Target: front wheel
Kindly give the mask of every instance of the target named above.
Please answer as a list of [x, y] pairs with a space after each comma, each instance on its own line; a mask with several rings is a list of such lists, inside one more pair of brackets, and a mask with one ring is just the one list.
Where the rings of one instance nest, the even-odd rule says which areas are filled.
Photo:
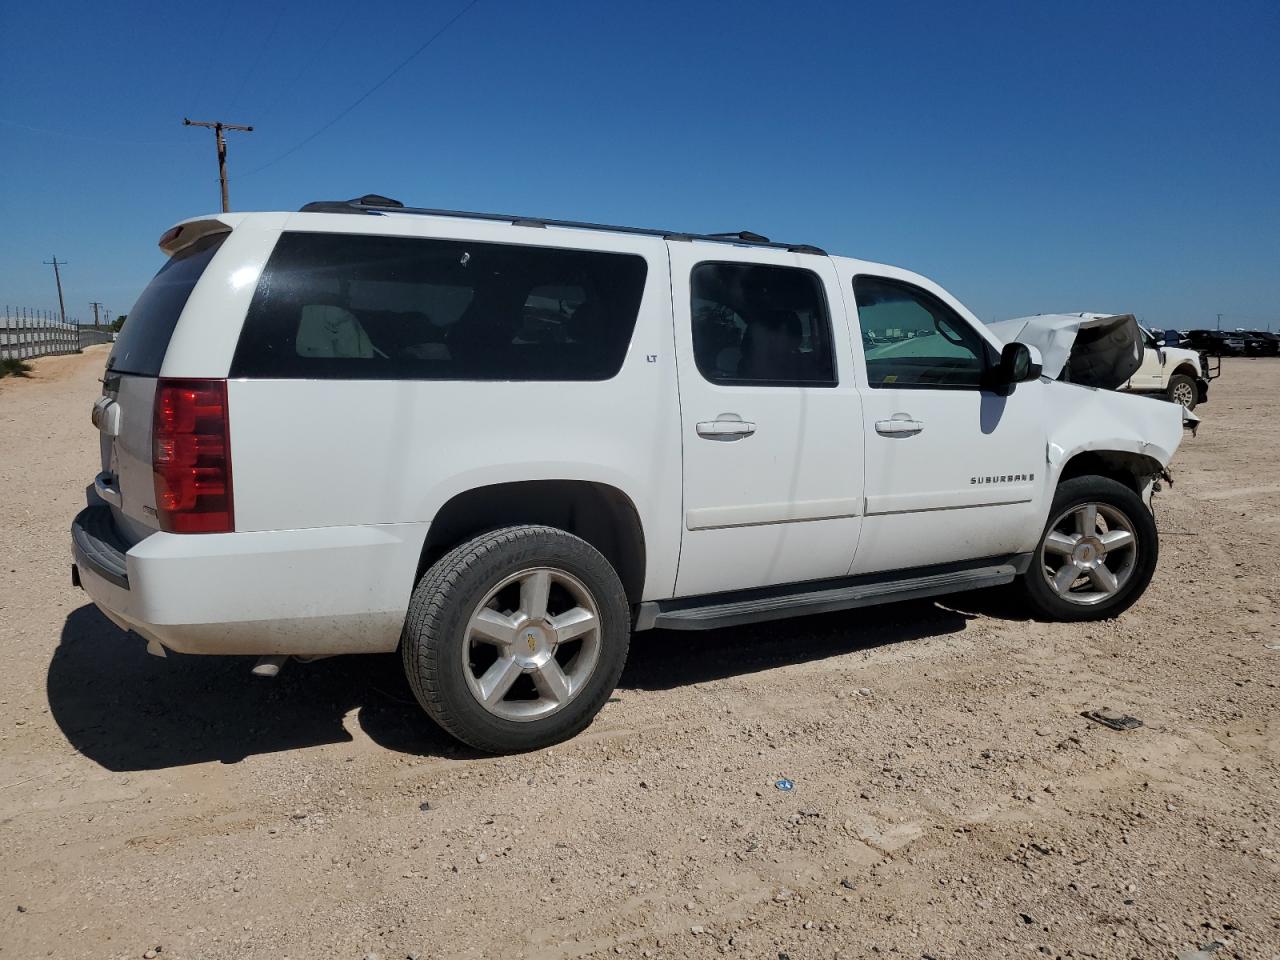
[[1170, 402], [1177, 403], [1189, 410], [1194, 410], [1198, 400], [1198, 388], [1194, 378], [1184, 374], [1175, 374], [1170, 379], [1166, 392], [1166, 397]]
[[1055, 495], [1050, 517], [1029, 569], [1021, 578], [1027, 597], [1038, 612], [1051, 620], [1088, 621], [1117, 617], [1143, 594], [1153, 575], [1158, 557], [1158, 536], [1154, 519], [1140, 497], [1133, 490], [1107, 477], [1083, 476], [1061, 482]]
[[446, 731], [475, 748], [496, 753], [528, 750], [553, 744], [573, 736], [589, 724], [613, 691], [625, 663], [630, 637], [630, 609], [623, 587], [609, 562], [584, 540], [556, 528], [528, 525], [499, 529], [467, 541], [436, 561], [413, 592], [401, 642], [401, 652], [407, 676], [418, 702]]

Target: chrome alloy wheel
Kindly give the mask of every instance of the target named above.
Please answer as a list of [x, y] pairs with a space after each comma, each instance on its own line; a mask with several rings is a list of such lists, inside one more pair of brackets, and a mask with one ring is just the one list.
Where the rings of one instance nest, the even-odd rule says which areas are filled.
[[601, 616], [595, 600], [583, 583], [564, 570], [539, 566], [512, 574], [493, 588], [471, 615], [462, 639], [464, 675], [472, 695], [490, 713], [510, 721], [530, 721], [544, 718], [563, 708], [585, 687], [598, 662], [601, 643]]
[[1189, 410], [1194, 406], [1196, 398], [1196, 390], [1193, 384], [1184, 380], [1175, 384], [1171, 393], [1171, 399]]
[[1137, 539], [1132, 523], [1121, 511], [1107, 504], [1089, 503], [1073, 507], [1061, 514], [1050, 526], [1038, 558], [1045, 580], [1056, 594], [1069, 602], [1084, 605], [1097, 604], [1115, 595], [1126, 584], [1136, 567]]

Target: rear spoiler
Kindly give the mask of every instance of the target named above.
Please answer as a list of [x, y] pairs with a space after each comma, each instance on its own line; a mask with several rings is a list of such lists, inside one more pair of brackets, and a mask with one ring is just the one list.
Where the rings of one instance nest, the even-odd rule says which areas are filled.
[[172, 256], [204, 237], [213, 234], [230, 232], [233, 228], [233, 224], [217, 217], [210, 217], [185, 221], [172, 227], [161, 236], [158, 243], [160, 249], [168, 256]]

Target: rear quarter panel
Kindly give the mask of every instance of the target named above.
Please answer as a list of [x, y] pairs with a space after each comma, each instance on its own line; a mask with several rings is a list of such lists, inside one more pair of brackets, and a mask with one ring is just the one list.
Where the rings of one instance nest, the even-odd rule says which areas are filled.
[[250, 214], [240, 218], [192, 291], [173, 334], [161, 368], [161, 376], [181, 378], [221, 378], [227, 375], [247, 310], [263, 268], [279, 237], [280, 230], [290, 215], [286, 213]]
[[[670, 596], [674, 587], [681, 517], [681, 448], [667, 254], [661, 239], [592, 235], [589, 244], [571, 231], [500, 226], [457, 221], [433, 235], [639, 253], [647, 258], [648, 272], [636, 327], [620, 373], [611, 380], [598, 382], [299, 380], [234, 380], [228, 383], [237, 531], [253, 531], [347, 525], [429, 522], [448, 499], [469, 489], [502, 482], [547, 479], [587, 480], [611, 485], [632, 499], [644, 529], [647, 563], [644, 599]], [[430, 218], [381, 218], [310, 214], [305, 228], [342, 231], [377, 232], [406, 236], [432, 236]], [[235, 309], [243, 318], [268, 246], [252, 238], [245, 244], [233, 269], [256, 270], [250, 283], [230, 285]], [[210, 334], [226, 357], [224, 374], [235, 344]]]

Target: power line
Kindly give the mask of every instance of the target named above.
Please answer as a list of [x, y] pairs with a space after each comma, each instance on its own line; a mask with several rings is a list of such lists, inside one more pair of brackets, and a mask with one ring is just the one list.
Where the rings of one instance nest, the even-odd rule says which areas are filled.
[[477, 4], [480, 0], [469, 0], [463, 8], [443, 25], [412, 53], [352, 103], [315, 131], [272, 160], [240, 176], [251, 176], [279, 162], [301, 149], [337, 123], [354, 110], [401, 71], [405, 67], [419, 56], [473, 7]]
[[274, 116], [277, 105], [291, 94], [302, 76], [319, 61], [335, 37], [340, 33], [357, 9], [352, 5], [341, 18], [337, 19], [319, 46], [310, 51], [310, 55], [304, 60], [290, 81], [284, 84], [275, 86], [275, 95], [259, 113], [264, 120]]
[[226, 142], [223, 134], [225, 130], [252, 132], [254, 126], [225, 123], [221, 121], [194, 121], [184, 118], [183, 122], [184, 126], [199, 126], [213, 129], [215, 133], [221, 191], [222, 212], [229, 212], [229, 200], [228, 183], [226, 173]]
[[86, 142], [124, 146], [171, 146], [184, 145], [190, 141], [178, 140], [130, 140], [93, 136], [39, 127], [0, 118], [0, 125], [27, 131], [33, 133]]
[[275, 19], [265, 38], [259, 47], [252, 65], [248, 70], [242, 72], [240, 82], [228, 106], [228, 110], [234, 109], [235, 105], [239, 99], [250, 77], [257, 69], [260, 64], [264, 54], [270, 45], [277, 31], [284, 12], [283, 1], [278, 6]]

